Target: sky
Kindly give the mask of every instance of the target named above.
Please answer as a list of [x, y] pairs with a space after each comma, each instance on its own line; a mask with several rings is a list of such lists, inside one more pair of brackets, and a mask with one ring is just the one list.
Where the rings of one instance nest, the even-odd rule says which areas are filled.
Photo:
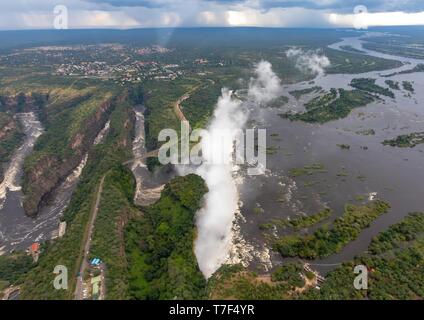
[[0, 0], [0, 30], [29, 29], [77, 28], [118, 28], [169, 27], [239, 27], [244, 26], [267, 27], [346, 27], [365, 28], [374, 26], [401, 25], [424, 25], [424, 0], [265, 0]]

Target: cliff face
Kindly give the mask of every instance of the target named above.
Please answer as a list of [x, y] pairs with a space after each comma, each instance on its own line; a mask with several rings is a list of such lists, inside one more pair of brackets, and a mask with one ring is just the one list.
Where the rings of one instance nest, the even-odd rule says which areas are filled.
[[[73, 107], [74, 114], [67, 119], [63, 119], [58, 115], [56, 115], [49, 121], [53, 122], [47, 128], [50, 132], [43, 141], [39, 141], [41, 145], [30, 160], [26, 163], [24, 175], [24, 196], [23, 206], [28, 216], [35, 216], [41, 203], [57, 185], [61, 183], [80, 163], [85, 155], [92, 146], [97, 135], [104, 126], [108, 119], [109, 114], [113, 108], [115, 99], [111, 97], [103, 101], [98, 105], [94, 105], [97, 101], [93, 101], [93, 106], [94, 112], [84, 115], [82, 111], [84, 107], [79, 110], [77, 106]], [[54, 141], [58, 140], [51, 131], [60, 130], [63, 124], [63, 130], [72, 133], [67, 137], [67, 141]], [[74, 129], [75, 123], [78, 120], [80, 124], [78, 129]], [[78, 117], [74, 116], [77, 111]], [[83, 103], [88, 103], [85, 99]], [[59, 149], [64, 149], [60, 153]], [[85, 116], [82, 120], [81, 116]]]
[[0, 95], [0, 111], [9, 111], [14, 113], [35, 111], [41, 107], [45, 104], [48, 98], [48, 94], [34, 92], [26, 93], [20, 92], [20, 93], [8, 95]]
[[0, 112], [0, 184], [4, 178], [4, 168], [5, 164], [9, 161], [11, 156], [16, 148], [22, 140], [22, 131], [17, 121], [7, 113]]

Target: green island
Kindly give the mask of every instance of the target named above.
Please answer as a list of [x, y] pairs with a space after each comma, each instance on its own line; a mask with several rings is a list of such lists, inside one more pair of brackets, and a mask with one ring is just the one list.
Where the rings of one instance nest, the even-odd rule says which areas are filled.
[[376, 133], [374, 129], [366, 129], [362, 130], [359, 130], [355, 132], [356, 134], [361, 135], [367, 136], [371, 135], [375, 135]]
[[350, 85], [356, 89], [372, 93], [383, 95], [391, 98], [395, 98], [395, 96], [393, 92], [389, 89], [388, 88], [384, 88], [376, 84], [375, 85], [376, 79], [368, 78], [356, 78], [351, 81]]
[[280, 117], [295, 121], [302, 121], [310, 123], [317, 123], [324, 124], [324, 123], [347, 117], [353, 109], [365, 106], [376, 100], [375, 97], [368, 93], [361, 90], [352, 90], [350, 91], [342, 89], [338, 89], [339, 97], [330, 103], [319, 105], [315, 102], [313, 109], [307, 111], [302, 113], [290, 113], [280, 114]]
[[391, 80], [385, 80], [385, 83], [391, 88], [389, 89], [396, 90], [400, 90], [399, 82]]
[[420, 72], [424, 72], [424, 64], [420, 63], [422, 64], [419, 64], [413, 68], [408, 70], [398, 72], [389, 74], [387, 75], [383, 75], [383, 77], [391, 77], [396, 75], [400, 75], [409, 74]]
[[420, 144], [424, 144], [424, 132], [417, 132], [413, 133], [404, 135], [400, 135], [393, 139], [383, 141], [382, 144], [385, 145], [394, 147], [407, 148], [413, 148]]
[[383, 201], [377, 200], [366, 205], [360, 206], [346, 204], [343, 215], [335, 220], [331, 227], [323, 227], [316, 230], [313, 234], [305, 236], [297, 235], [290, 235], [282, 237], [276, 241], [274, 247], [284, 257], [296, 257], [310, 259], [322, 258], [338, 252], [348, 243], [356, 239], [364, 228], [368, 227], [370, 223], [389, 210], [390, 205]]
[[402, 85], [404, 89], [405, 90], [411, 93], [414, 93], [415, 91], [413, 86], [411, 82], [409, 81], [404, 81], [403, 80]]
[[311, 110], [315, 108], [319, 108], [324, 105], [326, 105], [335, 100], [338, 96], [338, 91], [334, 88], [333, 88], [328, 92], [321, 96], [319, 96], [306, 103], [305, 106], [306, 110]]

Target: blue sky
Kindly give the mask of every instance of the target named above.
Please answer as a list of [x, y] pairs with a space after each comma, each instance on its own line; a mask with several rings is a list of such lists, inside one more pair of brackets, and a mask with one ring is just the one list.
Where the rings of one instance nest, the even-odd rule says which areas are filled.
[[[0, 5], [0, 29], [26, 29], [53, 28], [55, 16], [54, 11], [55, 6], [62, 5], [66, 7], [68, 15], [68, 24], [70, 28], [101, 28], [170, 27], [225, 26], [292, 27], [345, 27], [395, 25], [417, 25], [424, 24], [424, 0], [364, 0], [360, 1], [352, 0], [16, 0], [8, 1], [1, 0]], [[358, 12], [362, 13], [358, 19]]]

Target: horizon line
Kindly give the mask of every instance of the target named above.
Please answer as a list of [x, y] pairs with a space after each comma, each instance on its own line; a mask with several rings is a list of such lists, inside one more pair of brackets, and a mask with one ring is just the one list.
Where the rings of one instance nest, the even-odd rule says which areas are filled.
[[277, 26], [279, 27], [267, 26], [262, 27], [260, 26], [179, 26], [171, 27], [167, 26], [161, 27], [131, 27], [127, 28], [109, 27], [81, 27], [61, 29], [49, 28], [31, 28], [9, 29], [0, 29], [0, 32], [34, 31], [56, 31], [60, 32], [75, 31], [109, 30], [118, 31], [147, 30], [188, 29], [269, 29], [278, 30], [278, 29], [291, 30], [350, 30], [362, 32], [365, 32], [370, 29], [387, 28], [409, 28], [413, 27], [424, 28], [424, 25], [415, 24], [417, 25], [393, 25], [375, 26], [371, 26], [365, 29], [357, 29], [353, 27], [334, 27], [328, 26], [300, 27], [291, 27]]

